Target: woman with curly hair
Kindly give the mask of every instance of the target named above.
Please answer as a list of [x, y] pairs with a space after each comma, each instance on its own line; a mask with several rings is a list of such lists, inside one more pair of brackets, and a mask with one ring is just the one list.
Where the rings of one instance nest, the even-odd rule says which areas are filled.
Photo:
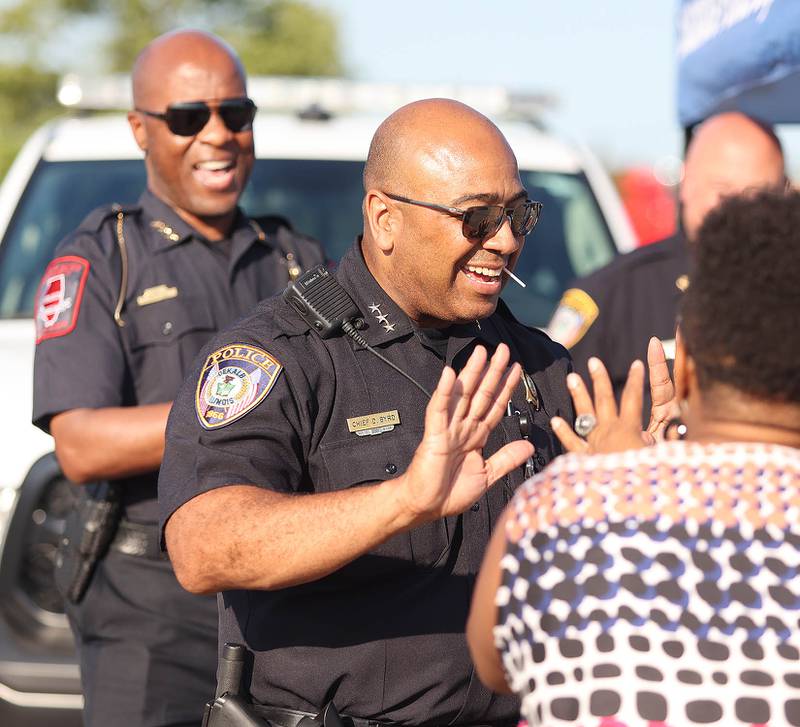
[[477, 583], [467, 635], [480, 678], [497, 691], [514, 691], [522, 699], [522, 715], [532, 725], [635, 726], [712, 724], [727, 725], [800, 725], [800, 318], [800, 194], [761, 193], [727, 200], [702, 224], [695, 247], [696, 265], [683, 303], [675, 366], [675, 387], [680, 416], [668, 429], [682, 440], [646, 446], [639, 431], [643, 364], [634, 361], [618, 412], [602, 362], [590, 361], [594, 397], [573, 373], [567, 379], [585, 440], [559, 419], [552, 428], [570, 452], [520, 488], [498, 524]]

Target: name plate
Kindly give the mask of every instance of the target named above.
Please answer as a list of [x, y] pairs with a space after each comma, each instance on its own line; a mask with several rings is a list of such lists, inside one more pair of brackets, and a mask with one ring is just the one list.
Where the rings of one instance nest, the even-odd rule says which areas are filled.
[[400, 424], [400, 418], [397, 410], [391, 410], [347, 419], [347, 424], [349, 432], [357, 434], [359, 436], [367, 436], [375, 434], [379, 434], [394, 429], [394, 426]]

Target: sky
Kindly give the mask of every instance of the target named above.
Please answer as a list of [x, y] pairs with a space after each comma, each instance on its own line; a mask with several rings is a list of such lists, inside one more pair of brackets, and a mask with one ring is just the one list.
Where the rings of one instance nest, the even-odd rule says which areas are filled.
[[[677, 182], [684, 139], [677, 118], [676, 89], [676, 22], [679, 0], [394, 0], [304, 0], [331, 12], [337, 20], [346, 75], [359, 80], [398, 82], [440, 82], [506, 86], [513, 90], [547, 94], [557, 99], [557, 105], [546, 117], [547, 124], [562, 137], [587, 144], [612, 171], [635, 166], [651, 167], [663, 181]], [[786, 147], [788, 167], [795, 177], [800, 173], [800, 129], [785, 128], [778, 131]], [[75, 64], [74, 43], [67, 43], [63, 64]]]
[[338, 17], [345, 65], [350, 76], [371, 81], [429, 81], [504, 85], [514, 89], [555, 95], [559, 106], [547, 117], [552, 127], [566, 137], [585, 142], [612, 168], [642, 164], [669, 169], [681, 149], [681, 133], [676, 114], [674, 53], [676, 0], [402, 0], [392, 3], [375, 0], [312, 0], [313, 4], [330, 10]]

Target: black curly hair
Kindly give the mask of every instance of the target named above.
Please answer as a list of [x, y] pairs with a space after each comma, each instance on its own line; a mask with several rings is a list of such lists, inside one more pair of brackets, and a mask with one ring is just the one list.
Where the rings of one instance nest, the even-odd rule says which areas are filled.
[[800, 403], [800, 193], [772, 191], [725, 199], [705, 220], [699, 230], [694, 248], [695, 264], [681, 307], [681, 330], [688, 352], [696, 362], [699, 386], [705, 391], [716, 383], [723, 383], [747, 394], [775, 402]]

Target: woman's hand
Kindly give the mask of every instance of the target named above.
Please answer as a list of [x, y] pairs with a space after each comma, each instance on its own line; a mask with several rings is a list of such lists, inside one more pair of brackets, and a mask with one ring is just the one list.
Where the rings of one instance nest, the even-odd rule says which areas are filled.
[[638, 359], [631, 365], [618, 410], [609, 376], [605, 367], [598, 358], [589, 358], [588, 365], [594, 392], [594, 402], [580, 376], [574, 373], [567, 375], [567, 385], [573, 400], [576, 416], [587, 415], [595, 418], [596, 424], [584, 439], [575, 432], [571, 425], [558, 416], [551, 419], [551, 426], [566, 450], [570, 452], [595, 453], [604, 453], [644, 447], [648, 442], [648, 433], [641, 430], [642, 393], [644, 382], [644, 365]]
[[[676, 397], [675, 387], [671, 378], [662, 344], [658, 338], [652, 337], [649, 342], [647, 355], [652, 406], [650, 420], [645, 434], [645, 443], [650, 444], [663, 440], [668, 422], [681, 414]], [[676, 331], [676, 341], [681, 333]]]

